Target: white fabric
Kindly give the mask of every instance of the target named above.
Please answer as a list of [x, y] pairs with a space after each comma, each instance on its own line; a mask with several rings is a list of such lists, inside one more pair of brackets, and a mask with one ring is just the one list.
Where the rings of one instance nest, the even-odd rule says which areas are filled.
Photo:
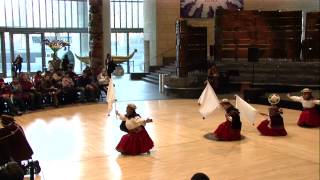
[[119, 118], [123, 121], [126, 121], [125, 124], [128, 130], [131, 130], [136, 128], [140, 126], [145, 126], [146, 124], [146, 120], [141, 118], [138, 116], [137, 116], [133, 118], [128, 119], [128, 118], [121, 114], [119, 114]]
[[242, 98], [237, 95], [236, 96], [236, 107], [239, 111], [240, 113], [241, 119], [243, 118], [248, 120], [250, 123], [254, 124], [256, 118], [257, 110], [248, 103], [242, 99]]
[[115, 90], [112, 78], [110, 78], [109, 85], [108, 84], [107, 99], [106, 97], [107, 105], [108, 105], [107, 110], [108, 114], [112, 111], [113, 107], [113, 103], [116, 101], [115, 94]]
[[218, 98], [216, 94], [210, 84], [211, 83], [207, 83], [206, 87], [202, 93], [198, 101], [198, 104], [200, 104], [200, 108], [199, 111], [201, 115], [205, 118], [220, 106], [220, 103]]
[[293, 101], [300, 102], [302, 104], [303, 108], [313, 108], [316, 104], [320, 104], [320, 100], [304, 100], [302, 96], [290, 96], [289, 98], [293, 100]]

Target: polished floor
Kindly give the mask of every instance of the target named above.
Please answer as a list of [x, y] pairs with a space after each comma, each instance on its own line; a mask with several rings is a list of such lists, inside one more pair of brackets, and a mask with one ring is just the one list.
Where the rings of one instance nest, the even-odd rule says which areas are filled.
[[[200, 115], [196, 99], [169, 99], [158, 92], [157, 86], [140, 81], [128, 81], [127, 77], [115, 79], [118, 103], [113, 107], [123, 113], [127, 103], [135, 103], [138, 107], [137, 112], [144, 117], [150, 117], [154, 119], [154, 123], [149, 123], [146, 128], [155, 144], [150, 155], [130, 156], [123, 156], [114, 149], [124, 133], [119, 130], [120, 120], [116, 118], [114, 112], [107, 116], [105, 103], [77, 105], [71, 105], [55, 109], [51, 108], [22, 115], [16, 119], [24, 128], [27, 137], [34, 151], [34, 158], [40, 161], [42, 172], [35, 178], [39, 180], [171, 180], [187, 180], [196, 172], [204, 172], [214, 180], [306, 180], [319, 180], [319, 129], [300, 128], [296, 124], [299, 111], [284, 109], [284, 116], [288, 137], [266, 137], [259, 135], [255, 126], [244, 120], [242, 133], [246, 139], [236, 142], [218, 142], [205, 139], [203, 135], [214, 130], [224, 119], [224, 113], [220, 108], [204, 121]], [[266, 112], [268, 107], [260, 105], [253, 105], [261, 112]], [[264, 118], [258, 115], [256, 125]]]
[[[223, 110], [219, 110], [203, 121], [198, 111], [197, 100], [177, 100], [129, 101], [136, 103], [138, 107], [137, 111], [144, 117], [150, 117], [154, 119], [154, 123], [148, 124], [147, 129], [155, 144], [150, 155], [132, 156], [122, 156], [116, 151], [115, 147], [123, 134], [119, 129], [120, 120], [116, 119], [113, 112], [109, 118], [106, 114], [106, 104], [78, 105], [27, 114], [17, 118], [18, 122], [23, 125], [27, 136], [35, 152], [34, 158], [40, 161], [42, 171], [36, 179], [51, 180], [104, 180], [109, 179], [116, 180], [120, 179], [129, 180], [146, 180], [151, 179], [156, 180], [171, 179], [180, 180], [189, 179], [193, 173], [200, 171], [206, 173], [213, 179], [225, 180], [230, 179], [250, 179], [254, 180], [266, 179], [281, 180], [288, 179], [315, 180], [319, 179], [319, 129], [308, 129], [295, 126], [299, 111], [284, 109], [284, 117], [288, 133], [288, 137], [268, 137], [260, 136], [254, 126], [243, 120], [243, 130], [244, 140], [237, 142], [218, 142], [206, 140], [203, 135], [214, 130], [224, 119]], [[116, 110], [124, 112], [127, 102], [117, 102]], [[254, 105], [262, 112], [266, 111], [266, 106]], [[264, 118], [258, 117], [257, 123]]]

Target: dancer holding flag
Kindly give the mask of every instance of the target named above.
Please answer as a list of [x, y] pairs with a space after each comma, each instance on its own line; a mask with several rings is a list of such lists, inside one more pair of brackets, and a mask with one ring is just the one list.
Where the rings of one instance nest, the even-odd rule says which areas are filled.
[[[268, 98], [268, 100], [271, 105], [268, 110], [269, 110], [269, 114], [265, 114], [261, 113], [260, 114], [264, 115], [269, 116], [270, 120], [268, 119], [265, 120], [260, 123], [257, 128], [261, 135], [268, 136], [286, 136], [287, 134], [286, 129], [285, 131], [283, 119], [281, 115], [283, 113], [281, 107], [280, 109], [277, 105], [280, 101], [280, 96], [277, 94], [271, 94]], [[269, 126], [270, 123], [270, 128]]]
[[230, 102], [228, 99], [222, 99], [220, 103], [220, 105], [224, 108], [226, 112], [225, 117], [226, 117], [226, 121], [220, 124], [213, 134], [217, 140], [226, 141], [240, 140], [241, 138], [241, 128], [242, 124], [240, 118], [240, 114], [239, 110], [234, 107]]
[[150, 149], [152, 149], [154, 145], [152, 140], [148, 134], [144, 127], [147, 123], [152, 122], [152, 119], [142, 119], [139, 114], [136, 113], [136, 105], [132, 104], [128, 104], [126, 110], [126, 115], [123, 115], [116, 111], [116, 115], [119, 116], [122, 121], [120, 128], [122, 130], [128, 133], [124, 135], [123, 135], [119, 143], [116, 148], [117, 150], [123, 154], [128, 155], [136, 155], [144, 153], [150, 153]]

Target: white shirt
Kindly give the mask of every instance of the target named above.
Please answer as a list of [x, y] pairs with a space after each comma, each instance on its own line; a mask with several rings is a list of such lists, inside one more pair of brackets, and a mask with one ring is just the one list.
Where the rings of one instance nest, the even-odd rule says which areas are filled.
[[125, 124], [128, 130], [132, 130], [140, 126], [145, 126], [146, 124], [146, 120], [141, 118], [138, 116], [137, 116], [133, 118], [128, 119], [128, 118], [121, 114], [119, 114], [119, 118], [123, 121], [127, 121], [126, 122]]
[[302, 96], [290, 96], [289, 98], [292, 100], [297, 102], [301, 102], [304, 109], [305, 108], [312, 108], [317, 104], [319, 105], [320, 104], [320, 100], [314, 100], [316, 99], [312, 100], [304, 100]]

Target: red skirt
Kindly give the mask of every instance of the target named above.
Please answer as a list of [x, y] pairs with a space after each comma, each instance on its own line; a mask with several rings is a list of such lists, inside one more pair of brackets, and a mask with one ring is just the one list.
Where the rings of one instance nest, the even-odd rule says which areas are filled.
[[267, 120], [262, 121], [260, 124], [259, 124], [257, 128], [262, 135], [267, 136], [286, 136], [287, 134], [287, 133], [284, 127], [280, 128], [272, 128], [268, 126], [270, 122]]
[[299, 126], [310, 127], [319, 127], [320, 125], [320, 114], [315, 107], [314, 108], [306, 109], [303, 110], [300, 115], [299, 119], [297, 123]]
[[33, 156], [33, 151], [27, 140], [25, 135], [21, 126], [17, 124], [13, 124], [9, 126], [5, 129], [11, 130], [9, 131], [14, 132], [16, 133], [8, 137], [7, 140], [6, 147], [3, 147], [7, 149], [8, 149], [10, 154], [9, 154], [14, 160], [19, 162], [20, 161], [31, 159], [32, 154]]
[[232, 129], [232, 125], [230, 121], [226, 121], [224, 122], [218, 126], [218, 128], [214, 131], [213, 135], [214, 134], [218, 140], [227, 141], [240, 140], [241, 138], [240, 129]]
[[132, 155], [136, 155], [148, 152], [149, 150], [153, 148], [154, 145], [152, 140], [143, 126], [140, 128], [142, 129], [137, 132], [130, 132], [122, 137], [119, 143], [115, 149], [123, 154]]

